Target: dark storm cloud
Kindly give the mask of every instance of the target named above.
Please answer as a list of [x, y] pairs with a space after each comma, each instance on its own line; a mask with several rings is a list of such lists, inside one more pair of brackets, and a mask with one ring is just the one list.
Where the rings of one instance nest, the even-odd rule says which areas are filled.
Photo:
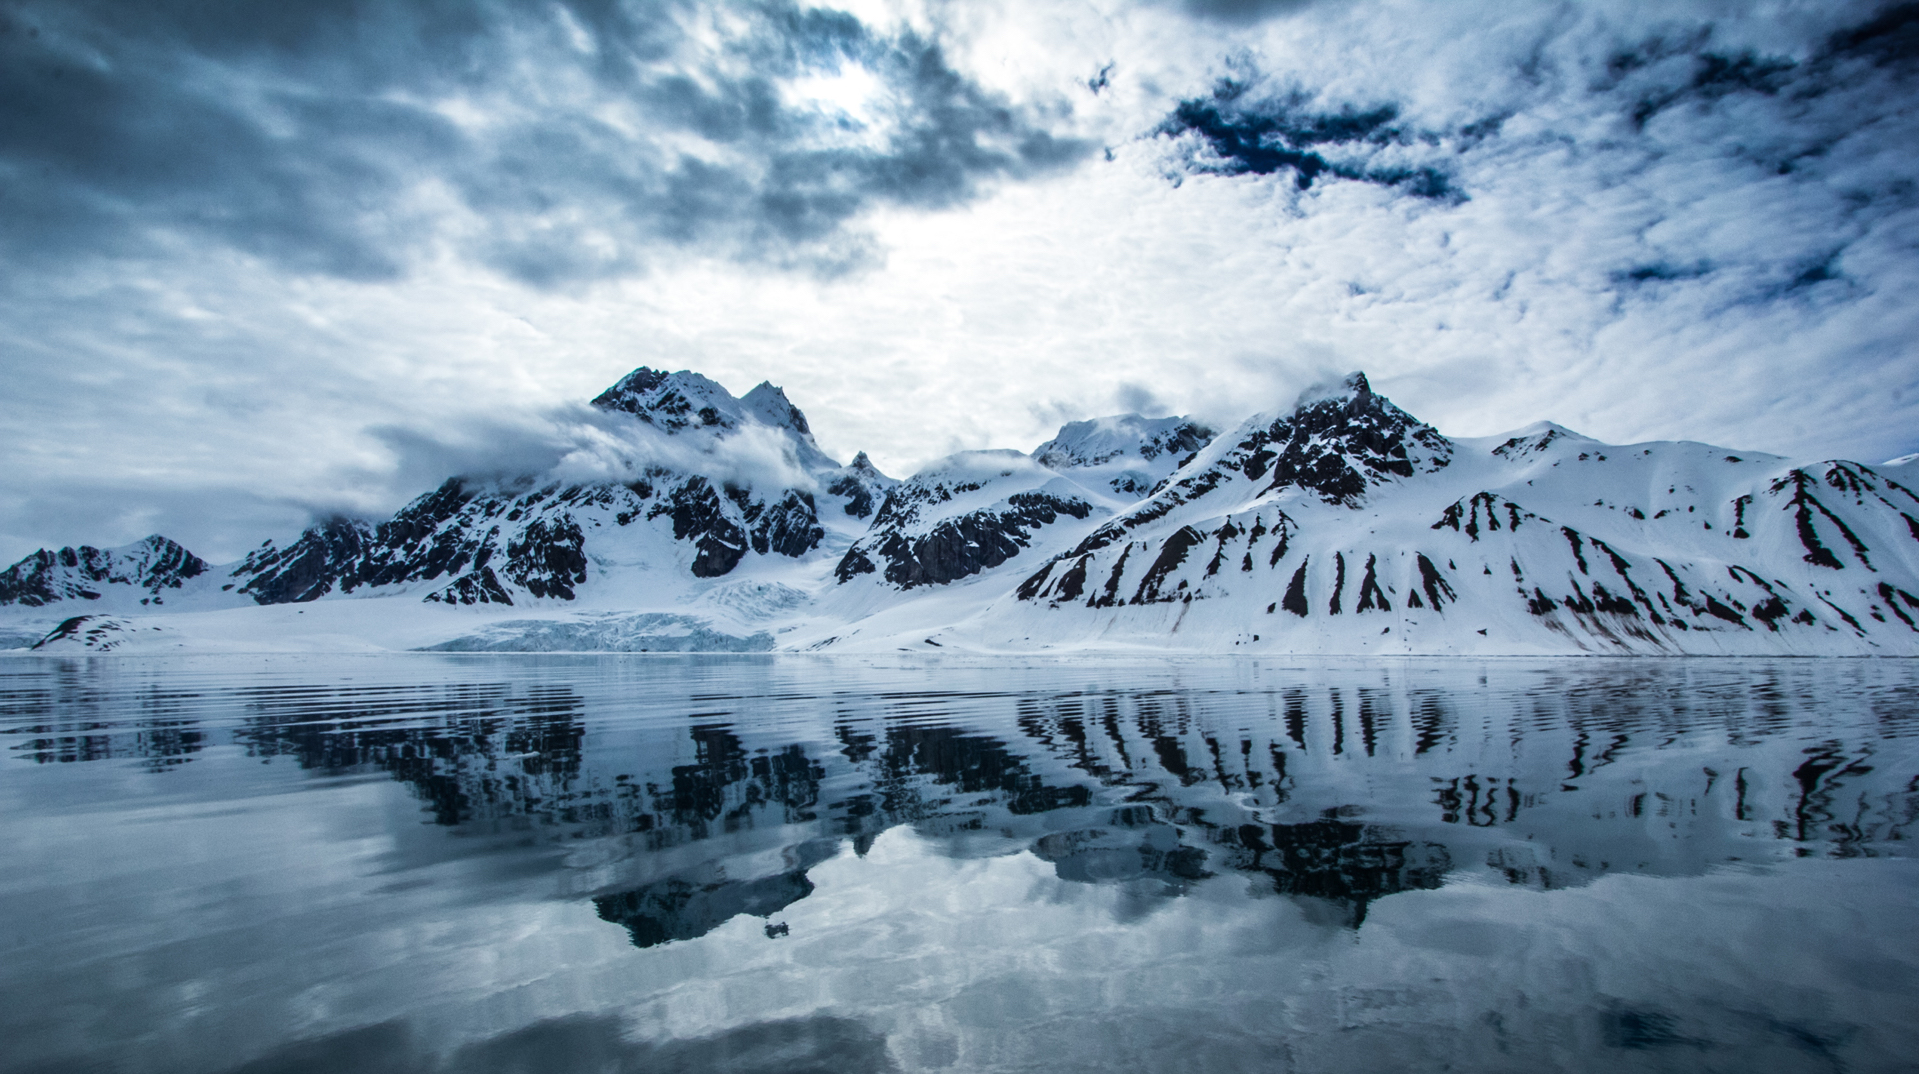
[[[1181, 101], [1156, 131], [1182, 147], [1179, 169], [1193, 174], [1287, 177], [1301, 191], [1332, 179], [1386, 186], [1417, 200], [1459, 203], [1475, 196], [1475, 183], [1509, 187], [1513, 176], [1546, 169], [1548, 160], [1606, 161], [1613, 178], [1676, 187], [1687, 176], [1716, 172], [1715, 190], [1787, 188], [1780, 197], [1837, 227], [1812, 237], [1780, 235], [1777, 244], [1739, 249], [1673, 248], [1599, 269], [1622, 295], [1652, 296], [1660, 286], [1725, 280], [1720, 302], [1749, 303], [1794, 298], [1826, 284], [1850, 285], [1846, 257], [1856, 241], [1899, 242], [1880, 225], [1919, 206], [1919, 191], [1909, 167], [1888, 168], [1886, 138], [1903, 139], [1919, 92], [1919, 3], [1880, 8], [1837, 30], [1811, 36], [1789, 54], [1720, 45], [1712, 22], [1684, 24], [1590, 54], [1574, 42], [1545, 40], [1511, 54], [1510, 99], [1343, 102], [1242, 59], [1210, 95]], [[1666, 217], [1646, 219], [1643, 232], [1700, 231], [1709, 220], [1689, 219], [1677, 204]], [[1482, 111], [1480, 119], [1419, 122], [1414, 116], [1456, 114], [1464, 107]], [[1747, 220], [1741, 230], [1785, 230], [1781, 220]], [[1526, 134], [1505, 136], [1517, 116]]]
[[[451, 124], [421, 109], [382, 100], [377, 92], [398, 86], [402, 54], [427, 61], [446, 48], [449, 28], [410, 27], [403, 44], [395, 32], [386, 55], [361, 54], [353, 64], [320, 62], [328, 48], [345, 47], [357, 5], [15, 4], [0, 10], [0, 172], [7, 176], [0, 202], [0, 239], [12, 263], [129, 251], [161, 228], [192, 232], [293, 267], [355, 277], [389, 275], [396, 267], [395, 233], [412, 224], [390, 208], [407, 180], [406, 162], [455, 155], [463, 148]], [[437, 65], [422, 62], [414, 82]]]
[[1670, 108], [1687, 103], [1706, 106], [1735, 95], [1778, 96], [1804, 100], [1821, 96], [1860, 76], [1848, 66], [1861, 61], [1874, 67], [1910, 72], [1919, 60], [1919, 4], [1896, 4], [1883, 9], [1861, 23], [1836, 32], [1814, 46], [1803, 60], [1788, 56], [1764, 55], [1750, 49], [1731, 51], [1712, 48], [1713, 28], [1706, 25], [1676, 40], [1659, 35], [1615, 51], [1607, 58], [1606, 75], [1596, 86], [1603, 92], [1634, 81], [1633, 74], [1646, 69], [1662, 69], [1642, 86], [1630, 108], [1633, 124], [1642, 129], [1651, 119]]
[[1230, 24], [1248, 24], [1279, 16], [1295, 13], [1313, 4], [1317, 0], [1179, 0], [1179, 6], [1193, 16]]
[[[870, 205], [947, 206], [971, 197], [982, 180], [1031, 175], [1078, 160], [1085, 151], [955, 72], [937, 44], [906, 32], [882, 36], [846, 14], [774, 4], [742, 6], [707, 25], [708, 10], [671, 2], [630, 5], [583, 0], [547, 5], [374, 2], [271, 4], [15, 2], [0, 8], [0, 250], [13, 265], [142, 252], [169, 240], [224, 244], [289, 269], [355, 278], [390, 277], [442, 244], [538, 286], [637, 272], [663, 247], [829, 269], [858, 261], [865, 247], [847, 224]], [[830, 76], [856, 66], [880, 87], [865, 116], [795, 102], [787, 91], [796, 79]]]
[[1301, 191], [1322, 177], [1352, 180], [1396, 188], [1418, 198], [1458, 201], [1463, 196], [1439, 167], [1385, 160], [1387, 150], [1437, 142], [1436, 136], [1411, 131], [1399, 123], [1399, 108], [1391, 103], [1363, 109], [1347, 106], [1334, 111], [1315, 111], [1309, 96], [1300, 92], [1264, 97], [1255, 96], [1246, 81], [1220, 80], [1210, 96], [1182, 101], [1158, 131], [1166, 136], [1197, 135], [1207, 152], [1193, 156], [1187, 165], [1196, 171], [1227, 175], [1289, 173]]
[[[1803, 295], [1822, 285], [1855, 286], [1846, 269], [1847, 252], [1856, 243], [1912, 245], [1887, 233], [1886, 225], [1919, 206], [1919, 195], [1908, 167], [1887, 168], [1885, 138], [1901, 139], [1919, 89], [1919, 3], [1882, 8], [1861, 22], [1807, 43], [1797, 56], [1718, 48], [1710, 24], [1685, 35], [1656, 36], [1612, 51], [1590, 91], [1624, 118], [1633, 134], [1621, 146], [1644, 153], [1650, 167], [1671, 155], [1692, 153], [1716, 159], [1732, 182], [1782, 187], [1814, 219], [1830, 219], [1836, 227], [1791, 245], [1781, 243], [1763, 265], [1707, 256], [1647, 263], [1614, 274], [1624, 285], [1708, 279], [1721, 270], [1744, 276], [1741, 302], [1769, 302]], [[1777, 221], [1748, 221], [1747, 227], [1776, 227]]]
[[[624, 71], [618, 82], [658, 122], [746, 158], [718, 164], [689, 154], [636, 146], [628, 135], [587, 114], [569, 114], [514, 130], [491, 146], [483, 166], [462, 172], [458, 180], [467, 202], [503, 226], [482, 246], [488, 260], [531, 282], [630, 270], [648, 238], [673, 244], [722, 248], [740, 256], [779, 262], [809, 260], [829, 268], [862, 255], [857, 238], [843, 233], [848, 220], [873, 203], [940, 209], [970, 198], [982, 177], [1028, 175], [1070, 163], [1084, 154], [1086, 145], [1039, 130], [949, 67], [938, 46], [910, 34], [879, 40], [848, 15], [786, 11], [769, 18], [768, 32], [739, 46], [754, 74], [708, 86], [682, 74], [656, 79]], [[886, 84], [894, 126], [878, 146], [821, 144], [820, 125], [851, 124], [796, 112], [781, 103], [778, 83], [856, 63]], [[609, 230], [632, 240], [607, 247], [593, 239]], [[556, 204], [581, 211], [556, 215]]]
[[1880, 64], [1897, 65], [1910, 65], [1919, 60], [1919, 3], [1900, 3], [1887, 6], [1870, 19], [1829, 37], [1826, 50], [1829, 55], [1843, 55], [1863, 57]]

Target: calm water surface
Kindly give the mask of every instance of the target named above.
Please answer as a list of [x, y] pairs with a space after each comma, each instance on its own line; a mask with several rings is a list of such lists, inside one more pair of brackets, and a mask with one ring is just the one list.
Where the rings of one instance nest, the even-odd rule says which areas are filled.
[[0, 1068], [9, 1071], [1547, 1071], [1893, 1071], [1919, 1067], [1919, 667], [1896, 661], [857, 661], [780, 657], [405, 657], [0, 659]]

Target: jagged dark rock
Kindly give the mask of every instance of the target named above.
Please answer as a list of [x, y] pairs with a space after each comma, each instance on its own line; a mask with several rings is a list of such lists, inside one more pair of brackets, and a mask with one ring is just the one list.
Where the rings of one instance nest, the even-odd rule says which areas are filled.
[[495, 603], [509, 605], [513, 604], [511, 597], [506, 591], [491, 568], [487, 566], [482, 566], [438, 590], [428, 594], [425, 600], [464, 605]]
[[304, 532], [293, 544], [282, 550], [268, 543], [248, 555], [231, 575], [245, 580], [237, 591], [252, 596], [260, 605], [312, 601], [328, 593], [346, 577], [355, 576], [363, 554], [373, 534], [373, 527], [359, 520], [336, 517]]
[[898, 481], [883, 474], [872, 464], [866, 453], [861, 451], [843, 472], [829, 483], [826, 490], [829, 494], [846, 498], [844, 513], [857, 518], [865, 518], [874, 513], [876, 505], [890, 490], [898, 485]]
[[553, 597], [569, 600], [574, 598], [573, 585], [585, 582], [587, 577], [583, 533], [577, 521], [568, 516], [557, 519], [534, 519], [522, 529], [518, 538], [508, 542], [505, 572], [509, 581], [525, 589], [536, 597]]
[[1289, 582], [1285, 595], [1279, 603], [1283, 609], [1303, 619], [1310, 612], [1305, 593], [1305, 586], [1311, 557], [1305, 557]]
[[1364, 373], [1355, 373], [1343, 380], [1340, 392], [1302, 402], [1292, 414], [1245, 438], [1235, 447], [1235, 460], [1246, 477], [1257, 482], [1270, 473], [1267, 491], [1293, 486], [1310, 490], [1328, 502], [1354, 506], [1369, 486], [1389, 477], [1404, 478], [1445, 467], [1452, 457], [1452, 444], [1433, 429], [1372, 392]]
[[1002, 507], [972, 512], [939, 522], [925, 532], [913, 533], [881, 529], [881, 520], [917, 519], [917, 513], [895, 506], [890, 498], [873, 525], [878, 534], [861, 540], [845, 554], [834, 574], [842, 583], [874, 569], [874, 557], [884, 563], [883, 578], [905, 589], [928, 584], [946, 584], [1004, 563], [1026, 548], [1031, 531], [1055, 523], [1062, 515], [1082, 520], [1090, 515], [1093, 507], [1082, 499], [1027, 491], [1009, 496]]
[[716, 577], [730, 572], [745, 553], [747, 546], [746, 532], [725, 513], [719, 496], [705, 477], [690, 478], [651, 511], [651, 516], [671, 515], [674, 539], [693, 542], [697, 551], [691, 570], [696, 577]]
[[1162, 595], [1161, 587], [1170, 573], [1184, 562], [1192, 549], [1206, 538], [1202, 533], [1190, 526], [1184, 526], [1169, 536], [1160, 547], [1159, 553], [1144, 575], [1132, 600], [1136, 604], [1175, 599], [1173, 595]]
[[818, 546], [826, 533], [819, 522], [815, 501], [811, 494], [796, 490], [789, 490], [780, 502], [773, 504], [756, 504], [751, 507], [748, 520], [751, 525], [750, 538], [754, 551], [763, 555], [769, 553], [798, 558]]
[[148, 593], [141, 603], [164, 604], [167, 590], [179, 590], [188, 581], [207, 573], [209, 564], [174, 541], [156, 534], [122, 548], [103, 550], [91, 546], [65, 547], [56, 551], [41, 549], [17, 562], [0, 575], [0, 604], [39, 607], [69, 599], [98, 600], [106, 587], [123, 584]]

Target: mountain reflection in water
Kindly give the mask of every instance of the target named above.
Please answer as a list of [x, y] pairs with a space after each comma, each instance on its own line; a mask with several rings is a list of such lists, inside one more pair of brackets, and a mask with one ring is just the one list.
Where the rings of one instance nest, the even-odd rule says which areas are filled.
[[[368, 1049], [395, 1069], [488, 1069], [489, 1055], [592, 1046], [576, 1069], [826, 1069], [1098, 1067], [1090, 1057], [984, 1046], [965, 1026], [1017, 1022], [1006, 990], [1042, 986], [1050, 970], [1032, 966], [969, 1015], [970, 972], [948, 981], [929, 966], [891, 985], [915, 996], [914, 1013], [882, 1013], [846, 999], [764, 1007], [759, 1018], [620, 1022], [620, 993], [544, 1007], [506, 1035], [488, 1038], [444, 1000], [413, 996], [414, 1022], [336, 1010], [289, 1026], [283, 1039], [234, 1030], [210, 1051], [178, 1042], [152, 979], [100, 987], [147, 993], [153, 1024], [79, 1037], [70, 1021], [108, 996], [81, 998], [80, 965], [102, 972], [123, 955], [78, 911], [44, 910], [93, 882], [82, 862], [90, 826], [137, 823], [185, 832], [199, 809], [246, 810], [273, 797], [305, 819], [302, 793], [363, 792], [370, 779], [405, 788], [426, 825], [407, 832], [386, 805], [375, 857], [348, 870], [380, 881], [360, 898], [419, 884], [458, 888], [428, 916], [384, 910], [368, 930], [446, 928], [460, 905], [560, 900], [642, 950], [694, 952], [743, 917], [759, 944], [804, 940], [798, 910], [895, 828], [947, 879], [984, 876], [969, 865], [1025, 856], [1063, 886], [1037, 899], [1103, 889], [1108, 941], [1188, 896], [1196, 923], [1282, 895], [1303, 927], [1363, 939], [1384, 899], [1494, 897], [1500, 888], [1563, 893], [1611, 876], [1760, 882], [1799, 859], [1882, 859], [1902, 870], [1919, 810], [1919, 684], [1904, 664], [1820, 661], [1265, 663], [853, 662], [693, 657], [674, 659], [299, 659], [264, 668], [222, 661], [10, 661], [0, 673], [0, 732], [12, 758], [0, 774], [9, 855], [21, 867], [63, 847], [65, 869], [0, 888], [12, 927], [71, 933], [25, 940], [0, 979], [15, 996], [48, 986], [67, 1006], [0, 1014], [17, 1065], [112, 1062], [128, 1069], [294, 1068], [329, 1049]], [[1473, 1017], [1453, 986], [1405, 976], [1350, 991], [1318, 1027], [1311, 996], [1274, 984], [1270, 1040], [1213, 1035], [1281, 1070], [1510, 1064], [1513, 1069], [1611, 1069], [1635, 1055], [1717, 1067], [1787, 1058], [1810, 1069], [1870, 1069], [1914, 1034], [1823, 998], [1807, 1007], [1827, 1021], [1636, 1006], [1619, 997], [1600, 934], [1577, 946], [1586, 1022], [1534, 1030], [1572, 1050], [1511, 1052], [1525, 1034], [1500, 1008]], [[1877, 942], [1867, 990], [1912, 1012], [1919, 954], [1910, 933]], [[96, 871], [162, 902], [188, 889], [159, 842]], [[1525, 960], [1497, 921], [1449, 926], [1426, 947], [1523, 969]], [[1122, 1064], [1206, 1067], [1173, 1010], [1156, 1037], [1117, 1054]], [[309, 997], [374, 973], [314, 938], [284, 953], [335, 960], [289, 993]], [[719, 947], [645, 975], [665, 993], [724, 976]], [[962, 893], [925, 868], [925, 889], [904, 894], [911, 913], [938, 920]], [[201, 892], [195, 914], [209, 935], [251, 903]], [[817, 928], [852, 928], [862, 902], [842, 879]], [[859, 923], [867, 942], [884, 945], [895, 914]], [[732, 1040], [775, 1041], [762, 1068]], [[537, 980], [565, 979], [571, 957], [556, 954]], [[346, 835], [306, 832], [315, 853]], [[500, 992], [471, 1002], [500, 1018]], [[195, 1010], [222, 1006], [202, 983]], [[355, 935], [347, 912], [327, 935]], [[1406, 902], [1394, 929], [1424, 912]], [[226, 961], [273, 957], [225, 950]]]

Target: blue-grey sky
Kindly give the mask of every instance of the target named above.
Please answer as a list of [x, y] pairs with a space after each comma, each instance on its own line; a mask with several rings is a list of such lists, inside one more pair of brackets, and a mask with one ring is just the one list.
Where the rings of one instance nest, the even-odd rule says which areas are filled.
[[220, 560], [327, 511], [385, 513], [450, 473], [548, 457], [577, 405], [636, 365], [698, 369], [740, 394], [764, 378], [784, 387], [837, 458], [863, 450], [896, 475], [956, 448], [1033, 447], [1064, 421], [1133, 408], [1231, 421], [1287, 404], [1302, 385], [1351, 368], [1444, 432], [1482, 436], [1547, 418], [1608, 440], [1691, 439], [1800, 456], [1882, 460], [1919, 444], [1919, 5], [1815, 0], [1529, 2], [1525, 0], [858, 0], [837, 6], [649, 0], [0, 2], [0, 562], [47, 544], [119, 544], [158, 530]]

